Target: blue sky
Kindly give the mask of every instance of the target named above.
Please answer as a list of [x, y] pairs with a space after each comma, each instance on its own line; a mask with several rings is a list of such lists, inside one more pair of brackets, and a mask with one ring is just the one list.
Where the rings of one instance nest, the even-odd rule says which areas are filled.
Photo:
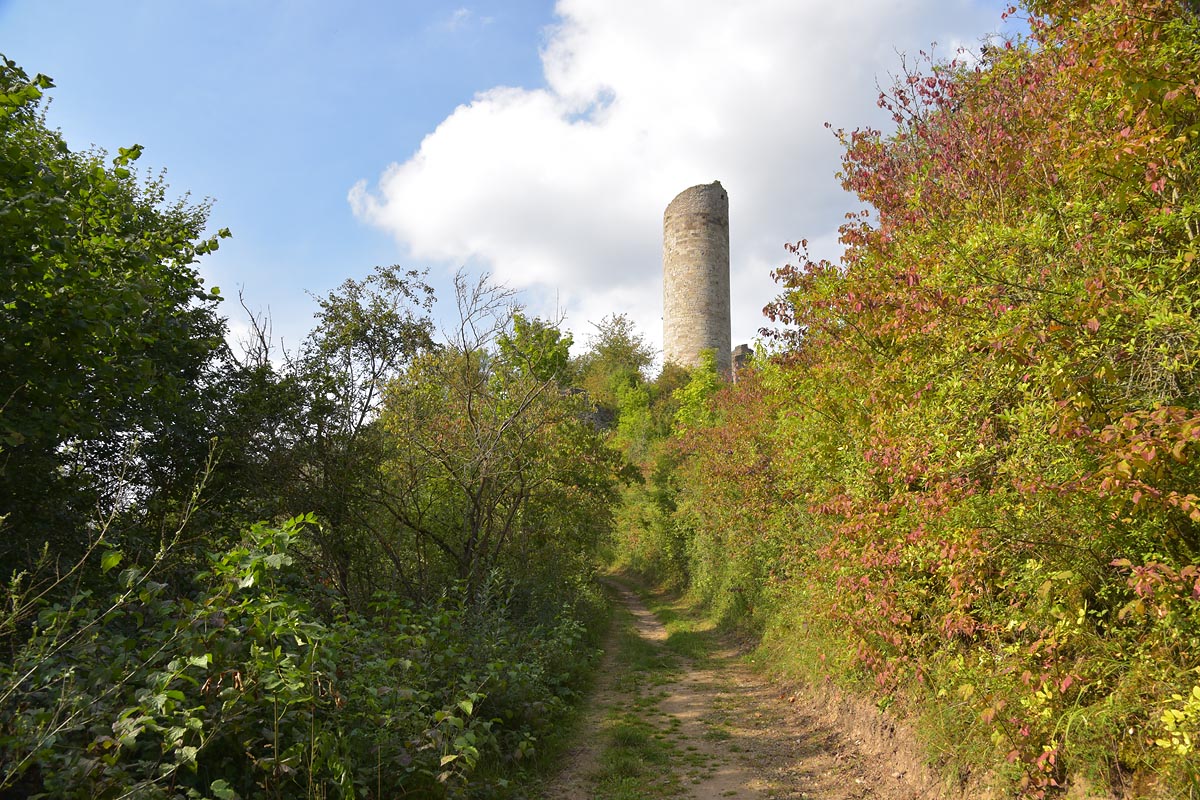
[[172, 189], [215, 200], [210, 222], [235, 234], [200, 270], [231, 299], [224, 308], [236, 330], [243, 316], [232, 299], [240, 286], [252, 308], [270, 310], [276, 334], [293, 346], [311, 327], [313, 303], [305, 291], [321, 294], [381, 263], [427, 267], [443, 302], [454, 270], [486, 271], [520, 291], [531, 312], [550, 316], [560, 309], [579, 340], [607, 313], [627, 312], [656, 346], [661, 338], [660, 226], [662, 210], [679, 190], [720, 178], [731, 196], [735, 342], [748, 340], [763, 323], [759, 310], [773, 295], [768, 270], [785, 262], [783, 243], [807, 236], [819, 253], [836, 256], [836, 226], [853, 203], [837, 188], [838, 148], [823, 124], [848, 127], [879, 123], [874, 87], [900, 68], [900, 54], [931, 46], [947, 57], [999, 27], [1002, 4], [991, 0], [847, 0], [839, 5], [805, 0], [689, 0], [589, 0], [477, 2], [317, 2], [313, 0], [131, 0], [115, 3], [75, 0], [0, 0], [0, 52], [56, 81], [49, 118], [75, 148], [144, 145], [143, 168], [165, 168]]

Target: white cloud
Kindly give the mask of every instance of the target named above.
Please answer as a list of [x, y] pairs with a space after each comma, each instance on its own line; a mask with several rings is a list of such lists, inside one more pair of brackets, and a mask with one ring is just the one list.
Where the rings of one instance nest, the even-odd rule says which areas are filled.
[[644, 0], [637, 4], [596, 0], [560, 0], [542, 55], [545, 85], [539, 88], [493, 87], [458, 108], [424, 139], [417, 153], [387, 168], [373, 187], [360, 180], [348, 196], [357, 215], [391, 232], [414, 259], [489, 270], [502, 283], [529, 291], [531, 310], [549, 315], [559, 303], [580, 340], [607, 313], [627, 312], [656, 345], [661, 339], [661, 223], [663, 210], [678, 191], [719, 178], [730, 194], [734, 343], [749, 340], [763, 323], [761, 308], [775, 294], [768, 272], [786, 261], [782, 244], [804, 237], [824, 245], [819, 255], [836, 256], [836, 228], [853, 204], [836, 183], [840, 149], [823, 123], [849, 128], [880, 122], [875, 89], [901, 68], [897, 52], [927, 49], [932, 41], [972, 42], [999, 24], [998, 12], [970, 0], [854, 0], [835, 6], [823, 0], [760, 0], [756, 2]]
[[464, 7], [459, 7], [452, 12], [450, 16], [444, 23], [444, 27], [450, 31], [456, 31], [466, 24], [472, 18], [472, 12], [468, 9]]

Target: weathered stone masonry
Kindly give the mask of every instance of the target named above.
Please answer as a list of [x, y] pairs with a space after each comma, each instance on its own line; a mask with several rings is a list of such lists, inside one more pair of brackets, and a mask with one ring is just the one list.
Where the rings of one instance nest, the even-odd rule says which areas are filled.
[[731, 346], [728, 195], [718, 180], [711, 184], [694, 186], [680, 193], [668, 206], [664, 214], [663, 242], [664, 296], [664, 360], [690, 367], [698, 365], [700, 351], [707, 349], [715, 350], [719, 371], [728, 376], [731, 368]]

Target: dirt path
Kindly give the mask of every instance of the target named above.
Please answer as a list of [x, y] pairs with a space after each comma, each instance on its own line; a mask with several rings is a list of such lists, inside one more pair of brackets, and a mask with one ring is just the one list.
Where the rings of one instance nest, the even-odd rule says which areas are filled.
[[874, 798], [882, 800], [930, 800], [940, 796], [936, 779], [894, 744], [892, 731], [877, 731], [881, 721], [834, 700], [784, 691], [750, 670], [736, 651], [703, 625], [674, 618], [666, 625], [627, 588], [616, 587], [624, 612], [601, 667], [600, 679], [581, 729], [579, 745], [568, 755], [566, 768], [543, 792], [545, 800], [637, 800], [644, 798], [839, 800]]

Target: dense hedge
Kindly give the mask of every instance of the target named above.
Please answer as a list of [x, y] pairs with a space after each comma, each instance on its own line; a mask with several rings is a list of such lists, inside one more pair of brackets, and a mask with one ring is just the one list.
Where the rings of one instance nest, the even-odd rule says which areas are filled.
[[109, 591], [98, 588], [40, 608], [33, 631], [0, 672], [0, 796], [82, 798], [130, 796], [149, 798], [484, 796], [503, 791], [517, 764], [537, 753], [540, 738], [558, 724], [595, 651], [582, 621], [601, 601], [543, 601], [541, 618], [513, 613], [513, 588], [490, 583], [486, 596], [465, 597], [463, 585], [449, 587], [440, 602], [422, 604], [381, 596], [367, 616], [348, 612], [322, 622], [289, 586], [303, 582], [290, 557], [308, 519], [295, 519], [282, 528], [255, 526], [239, 545], [216, 555], [187, 596], [172, 595], [151, 569], [116, 569], [115, 560], [97, 560]]
[[523, 317], [509, 289], [456, 279], [457, 334], [435, 342], [431, 314], [434, 297], [421, 272], [382, 266], [317, 300], [316, 327], [295, 351], [273, 350], [268, 321], [254, 318], [240, 354], [228, 345], [218, 289], [205, 289], [195, 263], [229, 233], [202, 240], [209, 208], [167, 202], [165, 183], [135, 173], [140, 146], [75, 154], [46, 123], [44, 95], [54, 84], [0, 56], [0, 262], [12, 280], [0, 286], [0, 798], [504, 797], [558, 725], [590, 666], [605, 607], [592, 577], [594, 554], [609, 529], [622, 460], [587, 419], [589, 407], [572, 391], [571, 338], [544, 321]]
[[879, 102], [894, 114], [895, 132], [845, 131], [844, 183], [868, 205], [841, 229], [846, 252], [838, 264], [808, 260], [803, 241], [792, 248], [798, 260], [777, 273], [785, 292], [769, 311], [783, 327], [774, 358], [715, 397], [713, 425], [689, 427], [667, 446], [673, 468], [635, 503], [625, 551], [678, 576], [728, 617], [749, 622], [816, 675], [834, 675], [922, 718], [932, 747], [957, 758], [956, 765], [1032, 797], [1050, 796], [1076, 778], [1142, 795], [1175, 796], [1200, 789], [1200, 477], [1197, 444], [1200, 439], [1200, 264], [1200, 19], [1190, 4], [1151, 0], [1028, 3], [1030, 40], [992, 43], [977, 62], [911, 68]]

